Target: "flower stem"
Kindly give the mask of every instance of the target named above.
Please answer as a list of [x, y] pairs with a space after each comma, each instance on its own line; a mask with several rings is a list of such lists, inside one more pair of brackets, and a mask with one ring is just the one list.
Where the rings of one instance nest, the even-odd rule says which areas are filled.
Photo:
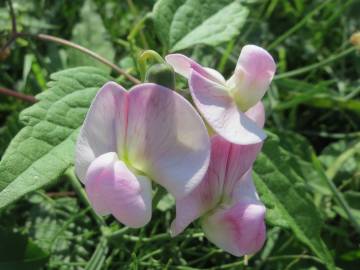
[[316, 7], [301, 20], [287, 31], [279, 37], [273, 42], [267, 46], [267, 50], [271, 50], [277, 46], [287, 38], [294, 33], [300, 29], [308, 20], [324, 7], [328, 4], [329, 0], [326, 0]]
[[104, 221], [100, 216], [96, 214], [91, 205], [84, 190], [76, 176], [74, 171], [74, 167], [71, 167], [66, 170], [64, 174], [67, 178], [82, 202], [87, 206], [91, 207], [91, 212], [95, 220], [98, 224], [100, 227], [104, 227], [106, 225]]
[[0, 48], [0, 53], [9, 47], [16, 39], [20, 37], [25, 38], [32, 38], [40, 40], [53, 42], [59, 44], [73, 48], [82, 52], [90, 56], [100, 62], [110, 67], [119, 74], [123, 76], [135, 84], [139, 84], [140, 82], [138, 79], [127, 73], [127, 72], [96, 53], [80, 45], [64, 39], [50, 35], [44, 34], [38, 33], [40, 34], [33, 34], [22, 32], [17, 32], [16, 17], [11, 0], [8, 0], [9, 9], [12, 22], [12, 32], [10, 36], [8, 41]]
[[355, 217], [354, 217], [348, 204], [333, 182], [324, 172], [322, 166], [314, 152], [312, 155], [312, 163], [319, 173], [320, 176], [323, 180], [328, 186], [332, 192], [337, 202], [343, 209], [348, 217], [349, 221], [351, 222], [358, 233], [360, 233], [360, 226], [357, 221]]
[[26, 33], [19, 33], [16, 35], [23, 37], [28, 37], [35, 38], [41, 40], [53, 42], [59, 44], [73, 48], [82, 52], [90, 56], [100, 62], [110, 67], [119, 74], [122, 75], [135, 84], [139, 84], [141, 82], [140, 81], [125, 71], [101, 56], [94, 52], [82, 46], [67, 40], [57, 37], [45, 34], [38, 34], [34, 35]]
[[358, 153], [360, 153], [360, 141], [354, 145], [338, 156], [336, 160], [331, 164], [326, 172], [327, 177], [331, 180], [335, 177], [342, 166], [343, 166], [344, 162], [354, 155]]
[[351, 53], [357, 49], [356, 47], [350, 47], [337, 54], [332, 56], [317, 63], [312, 64], [304, 67], [287, 72], [278, 75], [274, 77], [274, 80], [285, 78], [293, 77], [310, 71], [312, 70], [326, 65], [337, 60], [338, 59], [343, 57]]
[[142, 82], [143, 81], [145, 80], [146, 72], [146, 64], [149, 59], [152, 59], [158, 62], [159, 63], [165, 63], [164, 59], [155, 51], [153, 50], [146, 50], [142, 52], [138, 58], [139, 69], [141, 77]]
[[0, 94], [5, 94], [3, 95], [11, 96], [24, 101], [31, 103], [35, 103], [37, 102], [36, 98], [30, 95], [26, 95], [13, 90], [8, 89], [6, 88], [0, 87]]

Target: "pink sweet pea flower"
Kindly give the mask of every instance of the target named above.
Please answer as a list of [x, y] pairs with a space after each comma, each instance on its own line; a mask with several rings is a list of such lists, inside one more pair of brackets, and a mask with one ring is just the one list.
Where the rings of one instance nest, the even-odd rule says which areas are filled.
[[258, 104], [268, 88], [271, 82], [275, 72], [276, 66], [272, 57], [266, 50], [254, 45], [247, 45], [242, 48], [234, 74], [226, 81], [220, 73], [213, 69], [203, 67], [191, 59], [181, 54], [170, 54], [165, 57], [166, 61], [174, 67], [175, 71], [189, 80], [189, 87], [195, 104], [199, 111], [208, 123], [217, 133], [230, 142], [237, 144], [249, 144], [258, 143], [264, 140], [266, 136], [262, 129], [253, 121], [247, 117], [245, 113], [254, 106], [263, 106]]
[[210, 153], [210, 143], [206, 128], [201, 118], [187, 100], [169, 89], [156, 84], [149, 83], [138, 85], [127, 91], [119, 85], [113, 82], [109, 82], [102, 87], [93, 100], [79, 135], [76, 146], [76, 173], [85, 186], [89, 199], [95, 211], [101, 215], [111, 214], [122, 223], [130, 227], [140, 227], [145, 225], [151, 218], [152, 191], [151, 186], [151, 180], [161, 185], [177, 198], [183, 197], [193, 190], [201, 181], [208, 166]]
[[[171, 232], [174, 236], [180, 233], [192, 222], [196, 219], [200, 217], [200, 223], [207, 238], [217, 246], [236, 256], [240, 256], [257, 252], [264, 244], [266, 230], [264, 220], [266, 209], [259, 199], [251, 177], [252, 171], [252, 165], [262, 147], [262, 143], [247, 145], [232, 144], [224, 139], [219, 135], [215, 135], [211, 140], [211, 157], [208, 170], [202, 182], [187, 196], [176, 201], [176, 217], [171, 226]], [[252, 119], [260, 126], [263, 126], [264, 113], [252, 111], [252, 114], [247, 116]]]

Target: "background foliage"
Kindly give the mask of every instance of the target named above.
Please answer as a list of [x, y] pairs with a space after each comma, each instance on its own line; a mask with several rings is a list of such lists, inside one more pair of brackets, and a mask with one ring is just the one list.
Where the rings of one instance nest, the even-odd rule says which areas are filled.
[[[257, 0], [238, 1], [226, 0], [138, 0], [118, 1], [114, 0], [40, 1], [14, 0], [13, 5], [17, 20], [17, 31], [33, 34], [48, 34], [70, 40], [95, 52], [140, 79], [136, 58], [142, 49], [154, 49], [163, 54], [180, 50], [207, 66], [213, 67], [230, 77], [242, 46], [249, 43], [257, 44], [269, 50], [276, 60], [278, 67], [277, 74], [265, 100], [267, 115], [266, 126], [269, 136], [254, 167], [254, 178], [260, 195], [267, 207], [267, 242], [261, 251], [250, 258], [246, 267], [243, 258], [236, 258], [225, 253], [208, 242], [196, 223], [177, 238], [171, 239], [167, 231], [174, 214], [173, 199], [168, 195], [161, 198], [151, 221], [146, 227], [136, 230], [123, 227], [111, 217], [103, 219], [94, 215], [72, 170], [74, 140], [91, 100], [100, 86], [111, 78], [127, 87], [133, 84], [109, 67], [72, 48], [26, 35], [19, 38], [0, 55], [0, 86], [36, 97], [39, 101], [34, 105], [4, 95], [0, 96], [0, 263], [0, 269], [195, 269], [304, 269], [308, 270], [327, 269], [360, 270], [360, 63], [359, 50], [349, 41], [352, 34], [360, 29], [360, 0], [354, 0]], [[0, 8], [0, 45], [4, 44], [13, 30], [8, 6], [2, 0]], [[186, 89], [185, 81], [178, 77], [178, 88]]]

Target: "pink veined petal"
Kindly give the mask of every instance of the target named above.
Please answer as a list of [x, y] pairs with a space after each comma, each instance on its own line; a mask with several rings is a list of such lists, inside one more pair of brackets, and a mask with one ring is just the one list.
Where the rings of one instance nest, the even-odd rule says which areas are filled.
[[235, 183], [231, 195], [231, 199], [232, 199], [231, 203], [234, 204], [240, 201], [244, 203], [248, 203], [261, 204], [261, 202], [252, 179], [252, 172], [253, 174], [252, 167]]
[[262, 147], [262, 143], [250, 145], [238, 145], [230, 143], [218, 135], [211, 138], [211, 157], [209, 166], [206, 175], [199, 185], [187, 196], [181, 199], [176, 199], [176, 217], [171, 226], [171, 231], [174, 236], [181, 233], [189, 224], [220, 203], [220, 199], [225, 200], [229, 203], [233, 201], [233, 189], [238, 190], [239, 182], [246, 183], [252, 180], [242, 180], [245, 176], [249, 178], [249, 170], [251, 178], [251, 167]]
[[235, 144], [252, 144], [262, 142], [266, 137], [266, 135], [260, 127], [244, 113], [239, 110], [228, 93], [225, 87], [219, 85], [210, 80], [193, 70], [191, 73], [189, 83], [191, 93], [195, 104], [199, 111], [208, 123], [216, 132], [227, 140]]
[[245, 115], [249, 117], [252, 120], [261, 128], [263, 128], [265, 123], [265, 109], [262, 101], [259, 101], [259, 102], [245, 112]]
[[175, 71], [176, 72], [188, 79], [190, 78], [191, 71], [194, 70], [196, 71], [203, 76], [217, 83], [221, 84], [225, 84], [225, 80], [223, 76], [217, 71], [213, 69], [209, 68], [205, 68], [200, 65], [196, 62], [190, 58], [184, 55], [180, 54], [170, 54], [165, 57], [165, 59], [169, 65], [170, 64], [174, 69]]
[[267, 51], [260, 47], [253, 45], [247, 45], [242, 48], [235, 71], [232, 77], [227, 81], [227, 85], [231, 88], [235, 99], [238, 105], [242, 110], [246, 110], [256, 104], [263, 97], [271, 82], [275, 73], [276, 65], [273, 58]]
[[216, 245], [226, 251], [235, 256], [241, 256], [255, 253], [261, 249], [265, 241], [266, 228], [264, 221], [266, 208], [261, 204], [239, 202], [229, 209], [217, 209], [212, 215], [205, 217], [202, 221], [202, 227], [207, 238]]
[[75, 163], [76, 173], [82, 182], [84, 182], [87, 170], [91, 162], [100, 155], [109, 152], [117, 152], [121, 155], [124, 143], [126, 126], [127, 94], [126, 90], [119, 85], [113, 82], [108, 82], [99, 90], [90, 107], [77, 140], [76, 146]]
[[94, 209], [98, 214], [102, 215], [111, 213], [114, 217], [122, 223], [130, 227], [137, 228], [145, 225], [151, 220], [151, 205], [152, 201], [151, 184], [150, 180], [144, 176], [134, 175], [127, 167], [124, 162], [119, 160], [117, 154], [113, 152], [109, 152], [98, 157], [92, 162], [87, 171], [85, 186], [89, 199]]
[[208, 166], [210, 155], [210, 143], [206, 128], [201, 118], [188, 101], [178, 94], [167, 88], [154, 84], [149, 83], [136, 86], [129, 91], [128, 116], [128, 125], [126, 141], [129, 162], [138, 170], [143, 172], [165, 188], [177, 198], [183, 197], [192, 191], [200, 182], [206, 172]]
[[238, 184], [238, 182], [244, 182], [243, 179], [247, 175], [250, 175], [250, 182], [251, 180], [251, 169], [254, 162], [258, 154], [261, 150], [262, 146], [262, 142], [254, 144], [248, 145], [238, 145], [230, 143], [225, 141], [223, 144], [229, 143], [229, 152], [227, 156], [228, 157], [226, 165], [226, 173], [224, 183], [224, 188], [223, 190], [224, 198], [228, 198], [232, 199], [233, 195], [232, 194], [234, 190], [238, 190], [235, 188]]
[[211, 157], [209, 166], [206, 175], [199, 185], [187, 196], [181, 199], [176, 199], [176, 217], [171, 225], [171, 232], [173, 236], [180, 234], [188, 225], [208, 211], [215, 207], [221, 198], [223, 189], [229, 152], [230, 152], [230, 143], [218, 136], [214, 136], [211, 140]]

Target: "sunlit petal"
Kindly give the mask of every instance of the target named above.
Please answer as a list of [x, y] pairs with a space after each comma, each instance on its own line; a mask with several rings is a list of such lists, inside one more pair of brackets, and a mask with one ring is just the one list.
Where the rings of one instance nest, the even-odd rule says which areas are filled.
[[91, 162], [100, 155], [109, 152], [117, 152], [121, 156], [123, 149], [125, 136], [127, 108], [126, 104], [127, 100], [126, 96], [127, 94], [126, 90], [119, 85], [113, 82], [109, 82], [100, 89], [93, 101], [90, 107], [76, 143], [76, 155], [75, 159], [77, 175], [83, 183], [84, 182], [87, 170]]
[[221, 84], [225, 84], [225, 80], [223, 76], [217, 71], [213, 69], [209, 68], [202, 67], [202, 66], [190, 58], [184, 55], [180, 54], [170, 54], [165, 57], [165, 58], [168, 63], [174, 68], [175, 72], [176, 72], [188, 79], [190, 78], [191, 71], [194, 70], [203, 76], [217, 83]]
[[251, 144], [258, 143], [264, 140], [266, 136], [263, 130], [252, 120], [239, 110], [224, 87], [206, 78], [194, 70], [191, 72], [189, 84], [191, 93], [195, 104], [202, 115], [212, 128], [220, 135], [229, 141], [236, 144]]
[[198, 185], [205, 174], [208, 166], [210, 155], [210, 143], [206, 128], [201, 118], [189, 102], [177, 93], [166, 88], [155, 84], [144, 84], [133, 87], [129, 92], [128, 113], [128, 124], [126, 141], [126, 145], [128, 152], [128, 160], [136, 169], [143, 172], [156, 182], [162, 185], [177, 198], [183, 197], [189, 193]]
[[267, 51], [260, 47], [253, 45], [247, 45], [242, 48], [235, 71], [231, 78], [227, 82], [228, 87], [230, 88], [234, 98], [240, 110], [245, 111], [255, 105], [263, 97], [271, 82], [275, 73], [276, 65], [273, 58]]
[[245, 112], [245, 115], [255, 122], [260, 128], [263, 128], [265, 123], [265, 109], [263, 104], [264, 103], [260, 101], [257, 103]]
[[222, 195], [224, 182], [225, 181], [228, 156], [230, 149], [230, 143], [218, 136], [216, 136], [211, 139], [211, 158], [208, 170], [204, 178], [201, 182], [190, 194], [183, 198], [176, 200], [176, 217], [171, 226], [171, 231], [174, 236], [180, 233], [192, 222], [211, 209], [219, 203]]
[[265, 211], [265, 207], [261, 204], [240, 202], [227, 209], [218, 209], [212, 214], [204, 218], [202, 222], [202, 227], [207, 238], [216, 245], [226, 251], [236, 256], [241, 256], [255, 253], [262, 247], [265, 241], [265, 236], [266, 230], [264, 221]]
[[102, 215], [111, 213], [118, 220], [122, 223], [130, 227], [138, 228], [147, 224], [151, 218], [151, 181], [145, 176], [136, 175], [129, 170], [125, 163], [119, 160], [116, 153], [111, 152], [99, 156], [92, 162], [87, 171], [85, 188], [91, 203], [94, 209], [98, 214]]

